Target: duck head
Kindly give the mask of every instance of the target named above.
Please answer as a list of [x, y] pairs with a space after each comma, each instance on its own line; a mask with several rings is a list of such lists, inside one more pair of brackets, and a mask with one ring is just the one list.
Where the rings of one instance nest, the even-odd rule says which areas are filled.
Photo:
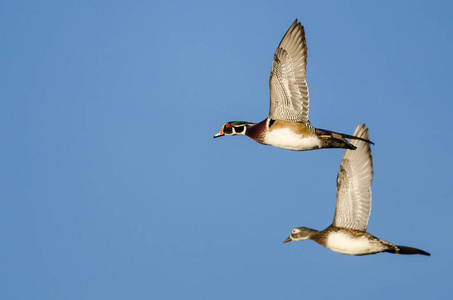
[[298, 227], [293, 229], [292, 230], [289, 237], [285, 240], [282, 242], [286, 243], [292, 241], [299, 241], [309, 239], [312, 235], [312, 234], [318, 232], [315, 230], [310, 228], [302, 227]]
[[231, 121], [233, 122], [228, 122], [223, 125], [221, 131], [215, 135], [214, 134], [214, 138], [220, 137], [223, 136], [242, 135], [246, 135], [246, 132], [249, 127], [255, 125], [255, 123], [239, 121]]

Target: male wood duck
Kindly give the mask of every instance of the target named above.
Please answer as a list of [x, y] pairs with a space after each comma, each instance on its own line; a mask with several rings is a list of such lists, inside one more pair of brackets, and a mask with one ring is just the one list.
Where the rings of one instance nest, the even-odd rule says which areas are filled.
[[[269, 115], [266, 119], [259, 123], [236, 121], [225, 123], [220, 132], [216, 134], [214, 138], [233, 135], [246, 135], [259, 143], [296, 151], [301, 151], [325, 148], [344, 148], [354, 150], [355, 146], [344, 138], [355, 139], [362, 139], [349, 135], [312, 127], [308, 118], [309, 104], [309, 94], [306, 79], [307, 49], [304, 28], [296, 19], [284, 36], [275, 52], [269, 80], [270, 98], [270, 110]], [[363, 141], [371, 143], [368, 139]]]
[[[300, 227], [295, 228], [291, 231], [290, 235], [284, 242], [305, 240], [310, 239], [331, 250], [339, 253], [351, 255], [364, 255], [373, 254], [381, 252], [388, 252], [396, 254], [420, 254], [429, 256], [430, 253], [411, 247], [395, 245], [387, 241], [382, 240], [366, 232], [367, 225], [370, 214], [371, 206], [371, 192], [370, 187], [373, 175], [372, 157], [369, 143], [358, 140], [350, 141], [358, 148], [355, 151], [345, 150], [337, 179], [337, 195], [336, 208], [334, 218], [332, 225], [321, 231], [318, 231], [310, 228]], [[359, 124], [353, 135], [365, 139], [368, 139], [368, 129], [363, 125]]]

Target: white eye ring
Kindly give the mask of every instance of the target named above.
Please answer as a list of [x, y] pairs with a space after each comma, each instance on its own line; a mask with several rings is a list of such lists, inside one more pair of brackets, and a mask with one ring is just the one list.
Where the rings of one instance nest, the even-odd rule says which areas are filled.
[[296, 229], [293, 229], [292, 232], [294, 234], [297, 232]]

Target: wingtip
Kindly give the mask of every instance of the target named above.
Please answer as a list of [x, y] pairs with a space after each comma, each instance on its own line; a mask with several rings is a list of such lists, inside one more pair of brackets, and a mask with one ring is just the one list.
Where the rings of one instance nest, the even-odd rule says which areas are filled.
[[366, 132], [366, 138], [360, 139], [363, 141], [372, 144], [370, 145], [374, 145], [374, 142], [370, 141], [369, 139], [369, 135], [370, 129], [366, 127], [366, 125], [364, 122], [363, 124], [359, 123], [360, 124], [356, 127], [359, 128], [359, 127]]
[[304, 28], [300, 22], [299, 22], [297, 18], [296, 18], [290, 27], [288, 31], [290, 32], [294, 31], [297, 27], [301, 27], [302, 29]]

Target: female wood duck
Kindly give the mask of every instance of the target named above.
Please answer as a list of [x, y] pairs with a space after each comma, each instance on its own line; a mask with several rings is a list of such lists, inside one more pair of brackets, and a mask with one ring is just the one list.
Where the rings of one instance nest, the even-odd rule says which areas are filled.
[[[235, 121], [224, 124], [220, 132], [216, 134], [214, 138], [233, 135], [245, 135], [262, 144], [298, 151], [326, 148], [344, 148], [354, 150], [355, 146], [344, 138], [355, 139], [362, 139], [353, 136], [312, 127], [308, 118], [309, 104], [309, 95], [306, 77], [307, 49], [304, 28], [296, 19], [282, 39], [275, 53], [269, 80], [270, 96], [270, 109], [269, 116], [260, 123], [256, 123]], [[363, 140], [370, 143], [368, 140]]]
[[[318, 231], [310, 228], [302, 227], [295, 228], [291, 231], [290, 235], [284, 242], [305, 240], [310, 239], [331, 250], [339, 253], [351, 255], [364, 255], [373, 254], [381, 252], [388, 252], [396, 254], [420, 254], [429, 256], [430, 253], [415, 248], [403, 246], [398, 246], [373, 236], [366, 232], [367, 225], [370, 214], [371, 206], [371, 192], [370, 187], [373, 175], [373, 170], [371, 152], [369, 143], [364, 142], [361, 140], [353, 140], [352, 143], [357, 147], [356, 151], [345, 150], [337, 179], [337, 194], [336, 209], [332, 225], [322, 231]], [[359, 124], [354, 133], [355, 136], [363, 138], [364, 140], [368, 139], [368, 129], [363, 125]]]

